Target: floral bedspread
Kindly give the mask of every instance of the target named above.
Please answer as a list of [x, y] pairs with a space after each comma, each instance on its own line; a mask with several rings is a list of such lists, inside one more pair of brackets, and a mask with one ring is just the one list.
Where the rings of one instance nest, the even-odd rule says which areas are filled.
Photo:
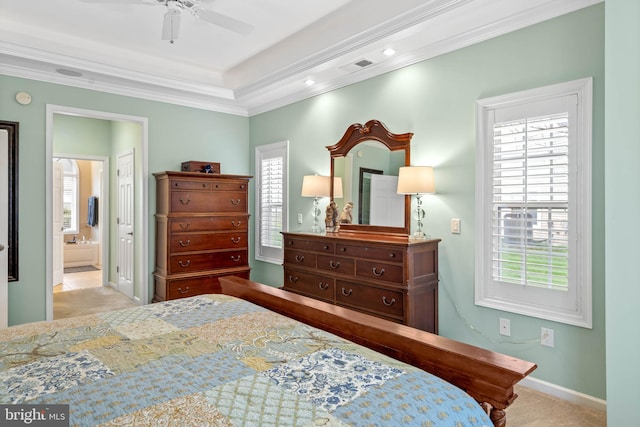
[[223, 295], [204, 295], [89, 316], [22, 325], [0, 331], [0, 403], [69, 404], [71, 426], [101, 426], [319, 426], [490, 426], [491, 422], [476, 402], [460, 389], [426, 372], [242, 300]]

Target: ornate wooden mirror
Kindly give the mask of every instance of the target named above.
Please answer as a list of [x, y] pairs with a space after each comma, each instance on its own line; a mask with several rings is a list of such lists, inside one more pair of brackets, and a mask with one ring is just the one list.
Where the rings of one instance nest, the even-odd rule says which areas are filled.
[[[340, 230], [371, 232], [378, 232], [400, 234], [410, 234], [410, 196], [397, 195], [396, 190], [398, 171], [399, 167], [410, 165], [410, 143], [413, 133], [395, 134], [390, 132], [383, 123], [377, 120], [371, 120], [363, 125], [358, 123], [350, 125], [343, 136], [335, 145], [327, 146], [331, 159], [331, 178], [341, 177], [343, 199], [334, 198], [333, 195], [340, 194], [333, 187], [336, 180], [331, 179], [331, 200], [335, 201], [340, 209], [348, 202], [354, 203], [352, 215], [353, 224], [340, 224]], [[372, 204], [368, 206], [358, 206], [364, 200], [370, 200]], [[373, 169], [383, 173], [370, 173]], [[358, 223], [364, 217], [366, 223]], [[360, 215], [364, 211], [366, 215]]]

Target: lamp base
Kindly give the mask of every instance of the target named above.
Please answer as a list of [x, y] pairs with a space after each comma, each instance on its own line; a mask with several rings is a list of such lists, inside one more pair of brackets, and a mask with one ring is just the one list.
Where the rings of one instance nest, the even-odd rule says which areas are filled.
[[417, 231], [413, 233], [412, 238], [416, 239], [420, 239], [424, 240], [430, 238], [424, 232], [420, 231]]

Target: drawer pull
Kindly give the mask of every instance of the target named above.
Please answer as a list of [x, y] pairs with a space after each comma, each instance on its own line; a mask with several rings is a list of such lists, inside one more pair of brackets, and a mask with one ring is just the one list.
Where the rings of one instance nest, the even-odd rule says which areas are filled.
[[181, 240], [180, 239], [179, 244], [180, 246], [185, 247], [189, 246], [191, 242], [190, 240], [187, 240], [186, 243]]
[[389, 256], [391, 258], [395, 258], [396, 254], [395, 256], [395, 253], [390, 253]]
[[296, 255], [295, 260], [299, 263], [303, 262], [305, 258], [303, 255]]
[[182, 288], [178, 288], [179, 293], [184, 294], [188, 293], [190, 288], [188, 287], [186, 287], [183, 291]]
[[181, 198], [180, 201], [180, 203], [184, 205], [188, 205], [190, 203], [190, 199], [186, 199], [186, 202], [185, 200]]
[[340, 262], [339, 261], [334, 263], [333, 260], [330, 260], [329, 264], [331, 268], [335, 269], [339, 268], [340, 264]]
[[341, 249], [339, 249], [343, 252], [346, 252], [346, 248], [345, 247], [341, 247]]
[[296, 283], [298, 281], [298, 277], [296, 277], [289, 275], [289, 278], [288, 278], [291, 283]]
[[240, 199], [230, 199], [231, 204], [235, 205], [239, 205], [241, 201]]
[[377, 267], [373, 267], [372, 271], [374, 275], [378, 276], [382, 276], [383, 275], [385, 271], [383, 267], [378, 273]]
[[241, 241], [241, 237], [233, 237], [232, 236], [231, 241], [236, 244], [240, 242]]
[[382, 299], [383, 304], [386, 306], [391, 306], [396, 302], [395, 298], [392, 298], [391, 301], [388, 302], [386, 296], [383, 296]]
[[324, 245], [324, 250], [328, 250], [329, 248], [329, 246], [328, 245]]
[[183, 263], [183, 261], [182, 260], [178, 260], [180, 261], [178, 262], [180, 266], [185, 268], [189, 266], [191, 261], [190, 260], [190, 259], [185, 262], [187, 263]]
[[288, 243], [287, 244], [291, 246], [295, 245], [294, 244], [294, 241], [290, 240], [286, 242]]
[[246, 187], [246, 185], [245, 184], [241, 184], [240, 187], [241, 189], [245, 189]]
[[341, 290], [341, 291], [344, 296], [350, 296], [352, 293], [352, 289], [350, 289], [347, 291], [343, 286]]
[[329, 286], [329, 283], [327, 283], [319, 282], [319, 288], [322, 290], [327, 290]]
[[231, 222], [233, 226], [237, 228], [238, 227], [240, 227], [242, 223], [242, 221], [233, 221]]
[[182, 230], [186, 230], [190, 227], [190, 223], [179, 223], [179, 225]]
[[231, 260], [235, 262], [239, 262], [241, 258], [241, 256], [239, 255], [237, 256], [231, 256]]

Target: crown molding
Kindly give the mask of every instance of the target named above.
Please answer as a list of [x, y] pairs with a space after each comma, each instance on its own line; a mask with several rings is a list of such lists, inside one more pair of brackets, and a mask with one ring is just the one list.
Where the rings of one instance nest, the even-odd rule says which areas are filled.
[[[22, 46], [11, 42], [0, 42], [0, 73], [12, 76], [178, 105], [242, 116], [252, 116], [337, 89], [465, 47], [559, 16], [599, 3], [604, 0], [572, 0], [558, 1], [550, 0], [484, 25], [464, 31], [460, 29], [455, 36], [442, 40], [428, 43], [413, 51], [363, 69], [343, 75], [311, 88], [302, 85], [298, 88], [292, 83], [300, 81], [313, 69], [329, 62], [343, 61], [357, 50], [420, 25], [428, 25], [430, 21], [459, 7], [474, 7], [473, 0], [433, 0], [407, 14], [402, 15], [380, 26], [375, 27], [262, 77], [234, 91], [217, 85], [188, 80], [183, 80], [147, 73]], [[55, 72], [56, 68], [68, 68], [86, 74], [77, 78], [64, 76]]]

